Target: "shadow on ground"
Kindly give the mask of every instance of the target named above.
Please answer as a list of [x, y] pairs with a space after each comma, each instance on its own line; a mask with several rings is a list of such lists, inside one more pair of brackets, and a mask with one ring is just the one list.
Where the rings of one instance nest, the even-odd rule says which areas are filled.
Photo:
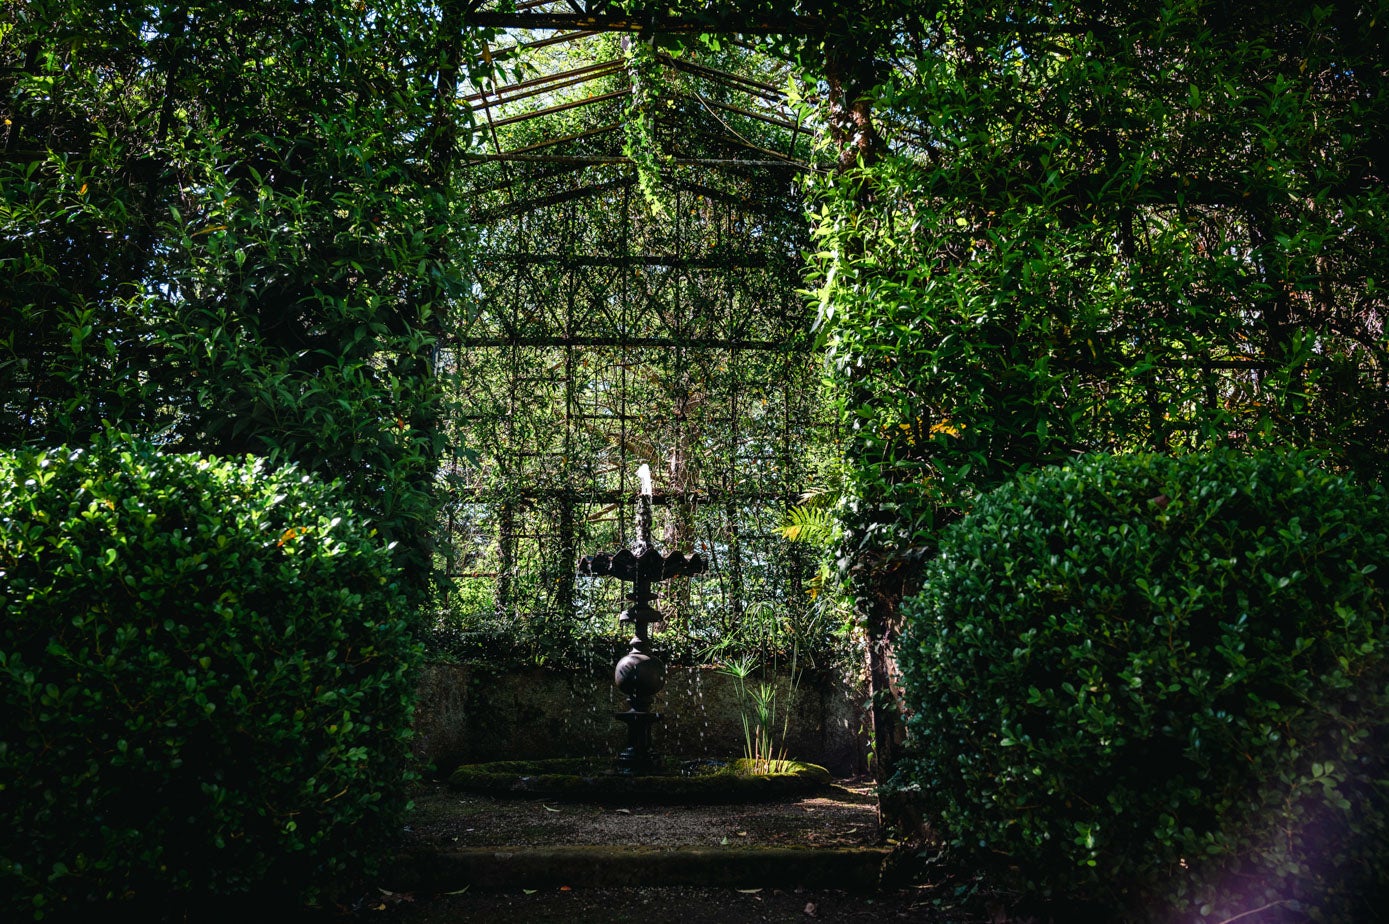
[[[439, 783], [418, 786], [400, 861], [356, 907], [353, 918], [403, 924], [482, 921], [559, 922], [566, 924], [641, 924], [661, 920], [691, 924], [808, 921], [858, 922], [901, 920], [962, 924], [968, 919], [946, 910], [958, 904], [936, 887], [879, 889], [874, 882], [815, 864], [836, 856], [869, 857], [878, 865], [890, 848], [880, 843], [875, 795], [870, 781], [843, 780], [813, 796], [766, 804], [711, 806], [608, 806], [527, 799], [512, 800], [456, 792]], [[484, 887], [488, 876], [530, 863], [531, 887]], [[613, 870], [625, 863], [665, 878], [662, 882], [634, 886]], [[674, 882], [687, 859], [691, 869], [702, 863], [720, 883]], [[612, 850], [602, 863], [574, 864], [572, 854]], [[466, 864], [483, 859], [491, 873]], [[767, 858], [791, 860], [768, 868]], [[766, 869], [771, 880], [758, 881]]]

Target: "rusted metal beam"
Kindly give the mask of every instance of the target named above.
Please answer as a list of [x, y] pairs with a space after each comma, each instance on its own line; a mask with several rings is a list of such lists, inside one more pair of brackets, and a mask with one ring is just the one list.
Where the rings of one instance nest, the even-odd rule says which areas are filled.
[[695, 75], [707, 77], [737, 87], [745, 92], [761, 91], [754, 94], [775, 101], [784, 100], [785, 94], [781, 89], [740, 75], [694, 63], [662, 52], [657, 52], [658, 59], [679, 69]]
[[[499, 153], [501, 152], [500, 142], [496, 131], [496, 127], [490, 107], [484, 94], [483, 101], [481, 107], [484, 112], [489, 133], [494, 150]], [[484, 44], [484, 53], [490, 57], [490, 42]], [[476, 108], [471, 111], [476, 112]]]
[[787, 204], [779, 209], [767, 206], [747, 196], [722, 190], [682, 178], [676, 178], [673, 182], [674, 186], [700, 195], [713, 200], [724, 202], [746, 211], [773, 217], [793, 214], [799, 207], [799, 202], [791, 195], [784, 197]]
[[[461, 336], [448, 342], [449, 346], [471, 349], [486, 348], [530, 347], [559, 348], [563, 347], [592, 348], [671, 349], [678, 347], [689, 348], [693, 346], [689, 339], [666, 337], [590, 336], [510, 337], [473, 337]], [[801, 337], [793, 341], [737, 339], [701, 339], [694, 345], [701, 349], [744, 350], [754, 352], [790, 353], [808, 352], [809, 338]]]
[[[614, 131], [622, 126], [618, 123], [610, 123], [593, 129], [539, 142], [509, 151], [499, 151], [494, 154], [466, 154], [461, 156], [465, 165], [477, 165], [493, 162], [531, 162], [580, 167], [594, 165], [631, 163], [624, 155], [558, 155], [534, 156], [535, 152], [567, 142], [580, 140]], [[820, 169], [807, 162], [767, 149], [749, 145], [740, 138], [714, 134], [700, 130], [702, 135], [731, 149], [742, 149], [766, 155], [765, 159], [750, 159], [731, 156], [723, 158], [707, 157], [676, 157], [676, 165], [750, 167], [763, 166], [805, 170]], [[474, 190], [475, 194], [490, 191], [499, 187], [495, 186]]]
[[491, 53], [491, 61], [497, 61], [504, 60], [521, 52], [565, 43], [599, 34], [597, 31], [587, 30], [576, 31], [576, 32], [560, 34], [549, 38], [506, 47]]
[[488, 96], [504, 97], [511, 93], [532, 88], [568, 78], [587, 74], [607, 68], [621, 67], [623, 63], [619, 58], [608, 61], [546, 75], [512, 84], [501, 85], [492, 90], [478, 92], [462, 98], [466, 102], [474, 102]]
[[595, 103], [630, 95], [631, 91], [627, 89], [621, 90], [569, 102], [498, 120], [494, 124], [498, 127], [584, 106]]
[[620, 123], [613, 122], [605, 125], [575, 133], [538, 142], [505, 152], [500, 152], [506, 155], [523, 155], [562, 143], [579, 140], [613, 131], [621, 127]]
[[760, 34], [815, 35], [824, 30], [817, 19], [791, 15], [779, 17], [745, 18], [734, 16], [714, 16], [697, 18], [665, 15], [632, 15], [581, 13], [475, 11], [464, 16], [464, 24], [470, 26], [510, 29], [563, 30], [585, 30], [615, 32], [651, 32], [669, 34]]
[[[518, 200], [481, 211], [472, 217], [472, 223], [482, 224], [523, 214], [578, 199], [601, 194], [621, 187], [635, 185], [635, 176], [630, 175], [588, 187], [579, 187], [546, 196]], [[672, 181], [672, 185], [714, 200], [727, 203], [743, 210], [771, 217], [784, 217], [794, 213], [794, 209], [789, 207], [776, 208], [765, 205], [762, 199], [733, 193], [690, 181], [677, 175]], [[577, 165], [574, 170], [586, 169], [583, 165]], [[509, 188], [509, 183], [494, 188]], [[794, 198], [788, 197], [787, 202], [795, 202]]]
[[635, 176], [626, 176], [590, 187], [582, 187], [547, 196], [518, 201], [483, 211], [472, 218], [475, 223], [484, 223], [501, 218], [510, 217], [530, 211], [601, 193], [626, 186], [635, 185]]
[[[784, 502], [791, 506], [799, 503], [800, 494], [795, 491], [743, 491], [710, 488], [672, 494], [657, 490], [652, 497], [652, 505], [661, 506], [671, 503], [693, 501], [703, 505], [730, 501], [755, 502]], [[524, 503], [529, 500], [567, 498], [586, 503], [631, 503], [633, 495], [632, 489], [610, 489], [588, 490], [561, 487], [551, 488], [509, 488], [504, 498]], [[497, 490], [463, 487], [449, 492], [452, 497], [474, 503], [494, 502], [502, 498]], [[776, 533], [769, 531], [766, 535], [770, 537]]]
[[[785, 155], [780, 152], [752, 144], [715, 115], [715, 119], [724, 129], [726, 133], [716, 133], [696, 123], [683, 130], [685, 134], [697, 134], [706, 140], [721, 145], [726, 149], [755, 152], [766, 156], [767, 158], [796, 164], [801, 169], [819, 171], [825, 169], [808, 161]], [[749, 161], [741, 161], [734, 157], [728, 166], [738, 166]], [[794, 147], [794, 137], [791, 146]]]
[[798, 126], [788, 120], [712, 100], [708, 100], [701, 97], [695, 97], [704, 105], [735, 113], [793, 131], [798, 130]]
[[[550, 5], [554, 0], [523, 0], [514, 4], [514, 12], [525, 12]], [[471, 0], [468, 3], [468, 11], [473, 11], [484, 5], [484, 0]], [[570, 0], [570, 4], [578, 13], [583, 11], [581, 7], [574, 7], [574, 1]]]
[[[621, 71], [622, 66], [618, 65], [566, 80], [537, 86], [525, 91], [517, 92], [501, 97], [502, 90], [479, 94], [481, 101], [471, 107], [473, 113], [489, 105], [488, 97], [498, 93], [497, 98], [489, 100], [491, 105], [509, 104], [516, 101], [546, 94], [561, 89], [586, 83]], [[538, 112], [534, 115], [542, 114]]]
[[[684, 258], [668, 254], [602, 255], [585, 256], [562, 253], [481, 253], [476, 256], [477, 263], [485, 266], [493, 262], [508, 264], [530, 265], [556, 263], [568, 266], [593, 267], [629, 267], [644, 266], [683, 269], [762, 268], [771, 265], [770, 257], [761, 253], [745, 253], [738, 256], [725, 255], [720, 257]], [[777, 261], [781, 263], [795, 263], [794, 259]]]
[[[460, 155], [468, 163], [509, 162], [580, 165], [620, 165], [633, 163], [629, 157], [622, 155], [526, 155], [503, 153], [499, 154], [488, 154]], [[676, 157], [672, 160], [675, 166], [721, 166], [772, 167], [803, 170], [811, 169], [807, 164], [793, 159], [779, 157], [760, 159], [730, 158], [698, 158]]]
[[[488, 194], [504, 191], [510, 195], [517, 186], [537, 186], [566, 175], [581, 172], [587, 169], [589, 165], [555, 164], [542, 169], [538, 167], [527, 171], [523, 178], [518, 179], [509, 176], [504, 180], [473, 188], [468, 190], [469, 195], [479, 199]], [[486, 163], [482, 161], [461, 164], [462, 168], [476, 167]]]

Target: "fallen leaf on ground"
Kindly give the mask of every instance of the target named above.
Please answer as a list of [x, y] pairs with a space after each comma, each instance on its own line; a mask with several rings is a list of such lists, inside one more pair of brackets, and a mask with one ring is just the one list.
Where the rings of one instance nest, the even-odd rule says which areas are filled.
[[760, 888], [754, 888], [750, 889], [737, 889], [738, 892], [745, 894], [753, 894], [758, 893], [763, 890]]
[[557, 808], [552, 807], [548, 805], [543, 805], [543, 808], [547, 811], [555, 813], [561, 812], [561, 810]]

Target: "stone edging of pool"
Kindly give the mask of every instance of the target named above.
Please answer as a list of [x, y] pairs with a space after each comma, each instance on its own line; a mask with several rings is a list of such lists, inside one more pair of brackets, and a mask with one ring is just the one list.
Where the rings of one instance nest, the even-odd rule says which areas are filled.
[[639, 775], [626, 775], [613, 772], [611, 757], [521, 761], [506, 761], [461, 765], [448, 777], [448, 785], [457, 790], [501, 797], [537, 798], [612, 804], [630, 803], [677, 804], [731, 804], [782, 800], [808, 795], [832, 783], [828, 770], [817, 765], [793, 761], [774, 761], [774, 772], [754, 773], [751, 760], [727, 761], [667, 759], [667, 772]]

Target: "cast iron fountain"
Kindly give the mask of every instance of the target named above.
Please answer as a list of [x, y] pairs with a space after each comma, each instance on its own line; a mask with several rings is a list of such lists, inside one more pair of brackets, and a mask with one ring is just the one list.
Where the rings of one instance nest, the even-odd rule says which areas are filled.
[[613, 715], [628, 727], [627, 745], [616, 758], [618, 772], [629, 774], [645, 773], [657, 768], [660, 759], [651, 746], [651, 726], [662, 717], [652, 710], [655, 696], [664, 686], [664, 664], [651, 653], [649, 626], [663, 617], [652, 604], [656, 599], [652, 585], [674, 577], [699, 575], [707, 570], [707, 564], [698, 552], [688, 555], [675, 550], [663, 554], [656, 550], [651, 542], [652, 490], [649, 467], [643, 464], [637, 472], [642, 486], [637, 502], [635, 535], [630, 549], [584, 557], [579, 563], [578, 574], [590, 576], [610, 576], [633, 583], [633, 590], [624, 598], [631, 604], [621, 613], [620, 620], [634, 626], [629, 652], [617, 663], [614, 674], [615, 686], [628, 698], [628, 710]]
[[584, 557], [578, 564], [579, 575], [610, 576], [634, 584], [621, 620], [634, 626], [629, 652], [615, 665], [614, 684], [627, 698], [628, 708], [613, 715], [627, 726], [627, 743], [614, 762], [608, 757], [499, 761], [461, 765], [448, 777], [454, 789], [497, 796], [539, 797], [610, 803], [728, 803], [762, 801], [806, 794], [830, 782], [829, 772], [815, 765], [783, 760], [775, 772], [753, 771], [750, 760], [671, 759], [666, 767], [652, 748], [651, 728], [662, 716], [652, 710], [656, 696], [665, 686], [665, 666], [651, 652], [650, 625], [663, 617], [652, 604], [657, 598], [652, 585], [674, 577], [699, 575], [708, 569], [702, 555], [657, 551], [651, 541], [652, 493], [649, 469], [643, 464], [638, 473], [642, 486], [637, 502], [635, 535], [630, 549]]

